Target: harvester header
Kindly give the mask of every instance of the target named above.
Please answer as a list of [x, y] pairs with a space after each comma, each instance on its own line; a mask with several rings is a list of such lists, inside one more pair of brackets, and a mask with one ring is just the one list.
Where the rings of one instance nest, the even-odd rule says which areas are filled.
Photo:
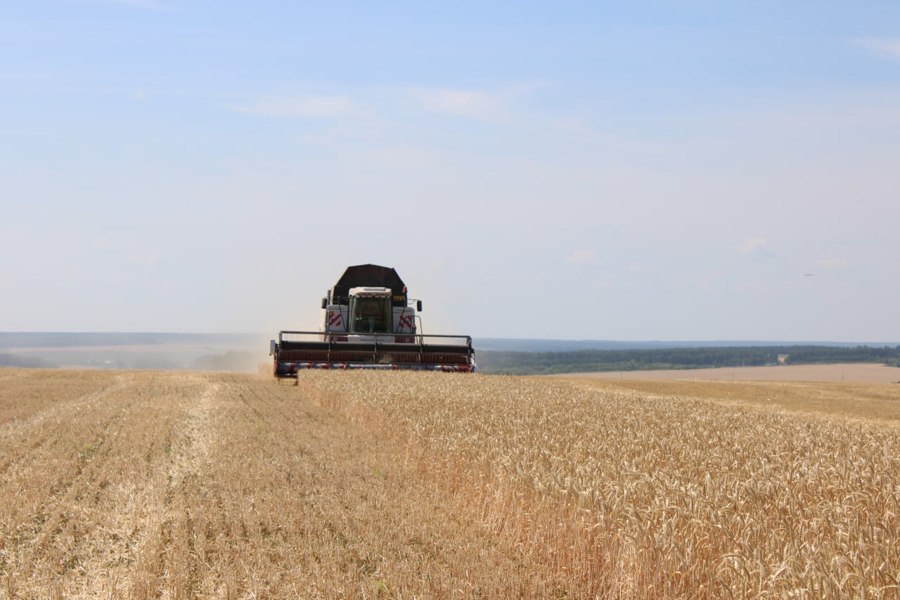
[[476, 368], [471, 337], [460, 335], [426, 335], [421, 332], [422, 301], [417, 299], [412, 307], [406, 285], [393, 268], [367, 264], [349, 267], [322, 300], [323, 324], [320, 331], [280, 331], [277, 340], [270, 341], [270, 353], [274, 358], [274, 373], [276, 377], [296, 377], [299, 370], [310, 368], [341, 369], [406, 369], [460, 372], [474, 372]]

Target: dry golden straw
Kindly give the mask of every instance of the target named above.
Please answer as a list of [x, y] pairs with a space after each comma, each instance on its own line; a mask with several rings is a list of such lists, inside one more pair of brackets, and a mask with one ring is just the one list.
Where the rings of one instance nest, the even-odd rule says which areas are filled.
[[[0, 598], [310, 598], [537, 597], [610, 598], [900, 598], [900, 427], [885, 403], [900, 403], [900, 392], [888, 386], [861, 388], [783, 384], [752, 387], [717, 385], [644, 389], [594, 382], [589, 385], [542, 379], [409, 373], [308, 372], [296, 388], [259, 377], [213, 373], [32, 371], [0, 369]], [[815, 412], [818, 397], [828, 398], [826, 410]], [[841, 412], [838, 400], [856, 408]], [[859, 406], [871, 406], [872, 420]]]

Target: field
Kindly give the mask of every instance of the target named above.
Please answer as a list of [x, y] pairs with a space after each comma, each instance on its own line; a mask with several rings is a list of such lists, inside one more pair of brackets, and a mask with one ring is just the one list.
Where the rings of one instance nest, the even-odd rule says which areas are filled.
[[0, 598], [246, 598], [343, 597], [860, 598], [899, 598], [900, 587], [900, 385], [618, 381], [401, 373], [310, 372], [295, 387], [258, 376], [200, 372], [1, 370], [0, 380]]
[[900, 368], [880, 364], [852, 363], [850, 364], [822, 364], [736, 367], [672, 370], [639, 370], [567, 374], [562, 377], [573, 378], [627, 379], [632, 380], [686, 380], [709, 381], [779, 381], [861, 383], [900, 383]]

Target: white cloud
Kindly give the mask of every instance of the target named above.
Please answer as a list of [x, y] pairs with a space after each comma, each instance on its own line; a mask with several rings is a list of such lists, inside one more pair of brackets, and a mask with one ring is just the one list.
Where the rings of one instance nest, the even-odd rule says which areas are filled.
[[849, 260], [845, 258], [830, 258], [826, 259], [821, 259], [814, 262], [815, 266], [823, 270], [829, 271], [832, 270], [837, 270], [845, 268], [849, 265]]
[[[242, 105], [231, 106], [236, 112], [273, 117], [300, 118], [325, 118], [343, 116], [374, 117], [389, 117], [398, 106], [411, 102], [413, 106], [406, 106], [403, 110], [419, 110], [431, 113], [461, 117], [491, 124], [514, 125], [522, 121], [519, 111], [526, 96], [535, 90], [542, 88], [542, 84], [522, 84], [497, 90], [407, 87], [387, 87], [355, 90], [353, 94], [342, 93], [338, 90], [321, 93], [309, 93], [288, 91], [261, 96]], [[547, 123], [548, 127], [569, 131], [585, 132], [585, 125], [576, 119], [565, 119], [557, 123]]]
[[856, 44], [866, 49], [877, 56], [884, 58], [900, 61], [900, 38], [864, 38], [855, 40]]
[[508, 98], [503, 95], [489, 92], [474, 90], [442, 89], [418, 89], [413, 92], [414, 97], [419, 101], [422, 107], [431, 112], [445, 113], [491, 123], [507, 123], [511, 121], [512, 117]]
[[597, 255], [594, 251], [587, 249], [581, 249], [574, 252], [567, 257], [567, 262], [575, 264], [592, 264], [597, 263], [599, 259]]
[[769, 242], [766, 238], [760, 237], [751, 237], [739, 243], [737, 249], [740, 254], [744, 256], [764, 256], [770, 254], [769, 246]]
[[273, 117], [306, 118], [327, 118], [348, 115], [354, 113], [354, 105], [350, 98], [344, 96], [295, 94], [284, 96], [273, 96], [261, 98], [251, 105], [236, 108], [237, 111], [250, 114]]
[[98, 251], [102, 251], [110, 248], [111, 244], [109, 238], [105, 236], [101, 236], [94, 239], [90, 242], [89, 247], [93, 250]]
[[159, 261], [158, 255], [154, 254], [134, 254], [126, 257], [126, 261], [131, 264], [148, 267], [155, 267]]
[[592, 128], [582, 119], [574, 117], [556, 117], [548, 120], [548, 126], [554, 130], [570, 134], [585, 135], [589, 135], [593, 136], [597, 135], [596, 131]]

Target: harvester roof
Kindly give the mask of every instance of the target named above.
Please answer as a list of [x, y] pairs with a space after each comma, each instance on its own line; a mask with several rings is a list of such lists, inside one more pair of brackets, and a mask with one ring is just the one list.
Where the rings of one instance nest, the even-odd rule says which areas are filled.
[[349, 266], [331, 291], [332, 301], [345, 303], [350, 294], [350, 289], [356, 287], [381, 287], [390, 288], [396, 304], [401, 303], [398, 298], [402, 296], [402, 306], [406, 305], [406, 297], [405, 284], [393, 268], [370, 264]]

